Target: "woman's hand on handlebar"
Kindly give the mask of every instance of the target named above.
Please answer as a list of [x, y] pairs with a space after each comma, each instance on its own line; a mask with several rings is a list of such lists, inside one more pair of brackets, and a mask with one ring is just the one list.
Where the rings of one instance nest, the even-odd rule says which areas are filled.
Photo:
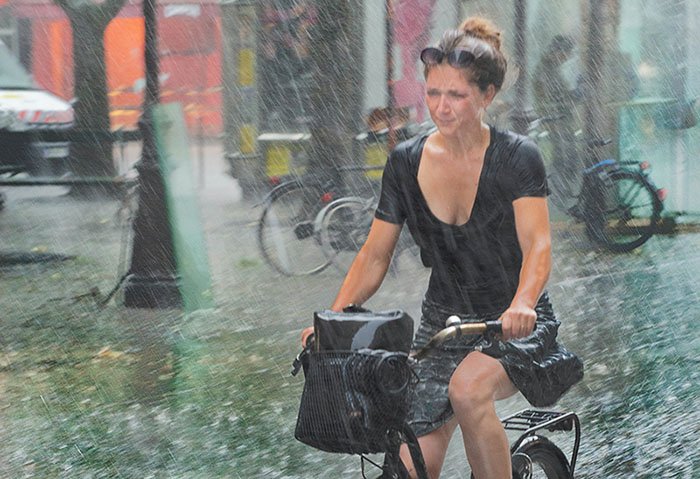
[[302, 348], [306, 348], [307, 346], [307, 342], [310, 336], [314, 335], [314, 327], [312, 326], [304, 329], [301, 334], [301, 342]]
[[535, 325], [537, 315], [534, 309], [530, 307], [522, 305], [511, 305], [500, 317], [502, 324], [502, 336], [504, 341], [521, 338], [528, 336], [533, 332]]

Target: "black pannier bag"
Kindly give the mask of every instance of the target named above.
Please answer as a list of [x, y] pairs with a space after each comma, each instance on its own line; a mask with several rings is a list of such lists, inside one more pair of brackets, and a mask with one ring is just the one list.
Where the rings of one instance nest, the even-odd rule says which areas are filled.
[[363, 349], [379, 349], [396, 352], [401, 351], [406, 353], [410, 351], [414, 329], [413, 319], [402, 310], [395, 310], [380, 312], [374, 312], [355, 308], [349, 311], [339, 312], [328, 310], [319, 311], [314, 313], [314, 342], [316, 351], [351, 351]]
[[315, 344], [314, 351], [304, 355], [303, 364], [305, 380], [295, 431], [295, 439], [323, 451], [356, 454], [387, 452], [387, 431], [402, 428], [408, 411], [409, 390], [414, 380], [408, 361], [408, 355], [413, 333], [413, 319], [402, 311], [393, 311], [372, 313], [368, 311], [344, 313], [322, 311], [314, 314]]

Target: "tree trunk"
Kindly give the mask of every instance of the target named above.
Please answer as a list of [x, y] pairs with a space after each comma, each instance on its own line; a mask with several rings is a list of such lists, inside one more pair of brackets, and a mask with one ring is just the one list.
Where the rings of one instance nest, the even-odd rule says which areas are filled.
[[[79, 2], [71, 0], [54, 0], [65, 11], [71, 23], [73, 40], [74, 78], [74, 96], [76, 96], [74, 137], [71, 143], [71, 168], [74, 174], [84, 177], [91, 176], [112, 177], [116, 174], [113, 160], [106, 71], [104, 41], [104, 32], [108, 24], [122, 8], [126, 0], [105, 0], [99, 3]], [[98, 193], [98, 189], [88, 188], [88, 193]], [[81, 188], [79, 193], [86, 189]]]
[[361, 52], [363, 42], [361, 34], [363, 5], [360, 0], [322, 0], [317, 3], [317, 22], [310, 32], [310, 66], [314, 74], [310, 103], [311, 117], [311, 145], [309, 157], [309, 172], [321, 180], [338, 179], [337, 168], [349, 164], [358, 164], [362, 159], [353, 159], [353, 142], [361, 123], [362, 107], [362, 76], [363, 66]]
[[594, 143], [610, 138], [613, 133], [611, 126], [613, 111], [607, 106], [612, 103], [612, 99], [606, 96], [606, 91], [604, 74], [606, 59], [610, 58], [614, 47], [617, 48], [617, 30], [619, 18], [619, 0], [589, 0], [586, 5], [587, 9], [583, 16], [586, 27], [586, 39], [584, 57], [584, 138], [588, 143], [584, 149], [586, 166], [590, 166], [606, 156], [605, 151]]
[[75, 86], [75, 96], [77, 100], [75, 107], [75, 129], [79, 137], [71, 145], [72, 172], [78, 176], [103, 176], [112, 177], [115, 173], [112, 154], [112, 144], [107, 135], [110, 133], [109, 107], [107, 93], [105, 56], [104, 47], [104, 26], [92, 21], [92, 16], [79, 14], [70, 18], [73, 31]]

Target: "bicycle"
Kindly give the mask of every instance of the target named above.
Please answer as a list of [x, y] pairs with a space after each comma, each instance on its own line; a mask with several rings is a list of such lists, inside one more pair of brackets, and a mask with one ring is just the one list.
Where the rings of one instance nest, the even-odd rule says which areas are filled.
[[[314, 230], [318, 237], [325, 256], [342, 274], [347, 272], [353, 259], [367, 239], [378, 201], [377, 195], [373, 195], [369, 197], [353, 196], [342, 197], [329, 203], [317, 216]], [[400, 234], [389, 271], [395, 272], [397, 261], [403, 252], [408, 251], [416, 258], [419, 254], [419, 250], [407, 229], [403, 228]], [[378, 167], [345, 167], [344, 171], [371, 171]]]
[[[513, 477], [519, 479], [529, 479], [541, 477], [552, 479], [573, 479], [581, 435], [580, 421], [576, 413], [526, 409], [501, 419], [506, 430], [520, 431], [521, 435], [510, 446], [513, 469]], [[487, 334], [497, 334], [501, 332], [501, 321], [465, 323], [457, 316], [450, 316], [446, 322], [446, 327], [431, 338], [425, 347], [410, 354], [407, 359], [405, 353], [388, 353], [384, 351], [361, 351], [356, 354], [376, 355], [382, 359], [374, 365], [372, 373], [383, 379], [376, 381], [377, 388], [394, 392], [407, 388], [412, 376], [399, 366], [419, 361], [432, 350], [448, 340], [466, 335]], [[381, 466], [360, 453], [362, 477], [366, 479], [365, 461], [381, 470], [382, 474], [375, 479], [398, 479], [409, 477], [398, 454], [402, 444], [407, 444], [418, 479], [428, 479], [427, 471], [417, 438], [405, 419], [386, 428], [379, 429], [384, 438], [378, 441], [374, 439], [375, 445], [380, 443], [385, 460]], [[339, 381], [344, 389], [341, 396], [353, 403], [353, 393], [349, 386], [358, 375], [367, 375], [368, 367], [362, 369], [361, 362], [350, 355], [341, 360], [342, 377]], [[574, 442], [570, 460], [556, 444], [541, 433], [545, 431], [574, 431]], [[349, 418], [343, 426], [346, 430], [364, 423], [369, 419], [362, 414], [368, 410], [354, 407], [348, 413]], [[304, 364], [305, 376], [313, 345], [308, 344], [294, 361], [292, 375], [296, 375]], [[385, 412], [390, 415], [401, 409], [401, 402], [394, 397], [391, 410]], [[345, 407], [332, 401], [321, 414], [328, 411], [327, 407]], [[377, 429], [370, 432], [376, 435]], [[380, 372], [382, 365], [386, 370]]]
[[257, 240], [262, 256], [273, 269], [286, 276], [298, 276], [318, 273], [326, 269], [331, 263], [321, 249], [320, 240], [314, 229], [317, 215], [336, 197], [336, 188], [332, 181], [323, 182], [296, 177], [281, 183], [270, 191], [263, 201], [263, 209], [257, 225]]
[[[257, 233], [258, 245], [265, 261], [275, 270], [286, 276], [299, 276], [319, 273], [333, 264], [342, 272], [348, 271], [349, 260], [354, 257], [366, 238], [376, 204], [378, 182], [365, 177], [366, 183], [350, 191], [336, 180], [343, 174], [359, 172], [383, 171], [384, 165], [371, 166], [349, 166], [337, 168], [330, 180], [319, 180], [310, 175], [290, 178], [274, 187], [263, 200], [263, 210], [258, 222]], [[367, 120], [369, 130], [357, 136], [356, 140], [362, 143], [388, 145], [390, 132], [387, 126], [386, 111], [378, 109]], [[394, 130], [396, 141], [402, 141], [412, 136], [434, 128], [429, 122], [417, 125], [403, 123]], [[406, 241], [407, 234], [403, 232], [396, 252], [408, 250], [412, 241]], [[381, 161], [387, 154], [375, 152], [372, 162]], [[356, 178], [351, 176], [352, 183]]]
[[[318, 273], [333, 265], [342, 273], [346, 273], [350, 263], [366, 240], [373, 219], [377, 201], [376, 191], [370, 187], [361, 192], [361, 196], [353, 195], [343, 196], [333, 181], [320, 182], [311, 178], [293, 178], [275, 187], [264, 200], [264, 207], [258, 223], [258, 245], [265, 260], [277, 271], [287, 276], [298, 276]], [[395, 258], [404, 251], [409, 249], [417, 256], [417, 248], [406, 231], [402, 231], [396, 250]], [[384, 166], [350, 166], [338, 168], [339, 173], [381, 170]], [[396, 263], [392, 262], [392, 268], [396, 268]]]
[[[578, 194], [563, 194], [574, 201], [574, 205], [570, 207], [549, 197], [558, 207], [576, 220], [584, 223], [587, 236], [593, 241], [613, 252], [628, 252], [644, 244], [657, 230], [661, 217], [666, 190], [655, 185], [649, 175], [650, 164], [645, 161], [618, 161], [614, 159], [607, 159], [597, 162], [581, 171], [581, 185]], [[557, 121], [559, 117], [542, 117], [531, 120], [527, 134], [538, 142], [547, 137], [547, 132], [539, 129], [544, 123]], [[610, 144], [612, 139], [587, 141], [587, 147], [600, 147]], [[557, 185], [549, 174], [550, 185]]]

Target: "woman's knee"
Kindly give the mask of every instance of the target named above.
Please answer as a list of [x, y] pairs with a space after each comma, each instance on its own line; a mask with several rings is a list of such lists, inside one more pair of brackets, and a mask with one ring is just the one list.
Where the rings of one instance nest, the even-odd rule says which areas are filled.
[[484, 406], [488, 406], [494, 402], [492, 389], [488, 385], [488, 381], [484, 380], [478, 376], [466, 375], [460, 375], [454, 374], [451, 379], [448, 388], [448, 396], [453, 409], [458, 416], [470, 415], [478, 413]]
[[448, 388], [448, 396], [453, 409], [462, 418], [473, 416], [480, 417], [485, 413], [493, 410], [495, 401], [509, 396], [514, 393], [514, 389], [503, 367], [498, 360], [481, 353], [472, 353], [463, 360], [451, 377]]

